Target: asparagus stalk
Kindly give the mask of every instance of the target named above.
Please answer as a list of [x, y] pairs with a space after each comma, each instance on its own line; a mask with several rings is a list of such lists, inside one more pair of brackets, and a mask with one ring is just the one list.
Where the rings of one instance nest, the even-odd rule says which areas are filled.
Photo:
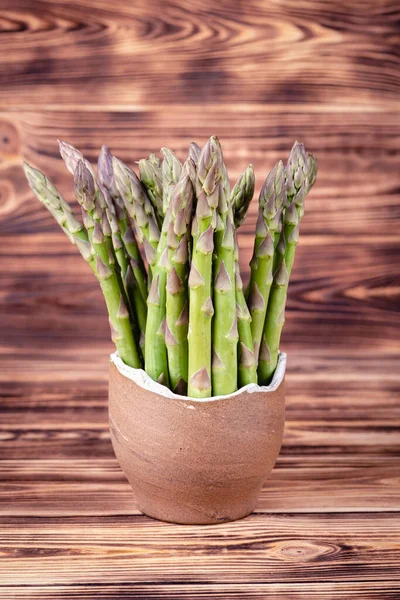
[[135, 222], [140, 233], [140, 241], [143, 245], [147, 262], [151, 271], [154, 270], [156, 263], [158, 243], [160, 238], [160, 230], [154, 209], [140, 181], [134, 172], [121, 161], [113, 156], [113, 166], [116, 185], [129, 215]]
[[255, 356], [258, 361], [262, 335], [265, 321], [269, 296], [272, 283], [274, 258], [275, 234], [278, 230], [285, 198], [284, 177], [284, 166], [280, 160], [267, 177], [261, 190], [259, 198], [259, 207], [253, 256], [250, 264], [251, 270], [250, 280], [247, 292], [247, 298], [251, 316], [251, 327]]
[[[162, 227], [161, 235], [158, 245], [155, 263], [152, 269], [154, 278], [152, 282], [147, 301], [148, 311], [146, 326], [146, 339], [153, 341], [146, 345], [145, 356], [145, 365], [147, 373], [155, 380], [171, 387], [168, 363], [167, 344], [171, 346], [172, 338], [166, 324], [166, 307], [168, 254], [167, 241], [171, 212], [168, 198], [165, 202], [166, 211]], [[173, 181], [176, 177], [176, 172], [181, 170], [176, 159], [169, 150], [164, 149], [165, 163], [169, 163], [170, 167], [165, 166], [165, 190], [167, 196], [171, 190], [167, 188], [167, 184], [172, 187]], [[149, 194], [155, 191], [150, 189]], [[179, 384], [176, 382], [174, 387]]]
[[158, 246], [155, 263], [153, 267], [153, 278], [147, 300], [148, 311], [146, 325], [146, 339], [150, 341], [146, 345], [145, 352], [145, 368], [150, 377], [156, 381], [170, 387], [170, 383], [166, 343], [166, 292], [168, 251], [167, 246], [167, 237], [170, 211], [167, 211], [163, 224], [161, 235]]
[[108, 221], [105, 217], [105, 209], [106, 205], [104, 196], [96, 187], [95, 181], [89, 170], [83, 161], [78, 161], [75, 169], [74, 178], [74, 189], [77, 200], [81, 206], [84, 223], [88, 232], [89, 240], [93, 247], [96, 254], [96, 249], [93, 242], [94, 237], [104, 237], [104, 243], [99, 250], [101, 253], [101, 258], [106, 265], [110, 255], [114, 260], [114, 256], [111, 239], [111, 230]]
[[160, 149], [164, 157], [162, 164], [162, 173], [163, 195], [163, 213], [165, 215], [169, 206], [175, 184], [178, 182], [182, 169], [182, 165], [180, 161], [173, 151], [168, 148], [164, 147]]
[[231, 193], [231, 203], [233, 208], [235, 227], [239, 228], [243, 222], [245, 217], [254, 193], [255, 179], [253, 166], [250, 163], [239, 178]]
[[[239, 251], [236, 230], [235, 233], [235, 276], [236, 298], [238, 325], [239, 342], [238, 347], [238, 388], [242, 387], [250, 383], [257, 383], [257, 367], [254, 352], [254, 346], [251, 329], [251, 316], [245, 299], [239, 264]], [[250, 163], [239, 178], [231, 193], [231, 202], [234, 213], [234, 219], [236, 228], [240, 227], [244, 219], [253, 196], [255, 183], [254, 170]]]
[[197, 203], [195, 216], [192, 225], [192, 239], [193, 249], [189, 280], [189, 320], [188, 343], [189, 356], [188, 373], [188, 395], [194, 397], [207, 397], [211, 396], [212, 387], [211, 382], [211, 322], [214, 311], [212, 299], [212, 257], [214, 246], [213, 238], [216, 221], [216, 211], [221, 193], [222, 157], [219, 141], [216, 137], [211, 137], [202, 149], [198, 162], [196, 178], [196, 191]]
[[105, 215], [109, 225], [109, 229], [105, 234], [108, 239], [108, 245], [113, 249], [122, 277], [125, 276], [128, 266], [128, 257], [123, 244], [118, 221], [114, 205], [112, 203], [107, 190], [100, 188], [99, 191], [104, 199], [107, 208], [103, 211], [103, 215]]
[[[117, 244], [121, 243], [128, 257], [136, 281], [135, 290], [139, 289], [143, 302], [141, 304], [146, 310], [147, 290], [147, 277], [141, 254], [135, 237], [133, 229], [129, 221], [128, 214], [115, 182], [112, 157], [111, 153], [107, 147], [103, 144], [98, 161], [98, 175], [103, 192], [104, 192], [109, 209], [116, 218], [118, 229], [115, 233]], [[123, 274], [126, 275], [126, 270]]]
[[[135, 173], [123, 163], [114, 157], [113, 164], [116, 183], [128, 213], [137, 225], [140, 232], [152, 280], [147, 300], [147, 313], [145, 337], [151, 342], [145, 345], [145, 368], [150, 377], [163, 384], [169, 385], [169, 378], [166, 347], [165, 342], [165, 298], [166, 276], [165, 265], [161, 265], [160, 261], [165, 259], [164, 253], [166, 249], [166, 231], [160, 236], [159, 224], [162, 218], [162, 199], [161, 166], [158, 158], [154, 155], [150, 155], [149, 159], [139, 160], [139, 166], [144, 188]], [[154, 206], [158, 212], [158, 219], [155, 211]]]
[[107, 219], [103, 219], [105, 226], [109, 221], [110, 227], [110, 234], [112, 241], [112, 245], [120, 270], [116, 275], [121, 277], [121, 285], [123, 285], [132, 317], [135, 323], [137, 322], [140, 332], [140, 344], [142, 352], [144, 351], [145, 330], [146, 326], [147, 308], [146, 301], [143, 297], [135, 272], [141, 275], [142, 271], [134, 259], [130, 258], [122, 239], [120, 225], [122, 218], [118, 219], [114, 206], [110, 201], [108, 192], [105, 190], [106, 201], [108, 200], [108, 206], [106, 210]]
[[[124, 250], [118, 247], [115, 252], [112, 240], [113, 233], [106, 215], [107, 210], [105, 198], [100, 189], [96, 189], [94, 179], [84, 163], [80, 160], [76, 167], [74, 176], [75, 194], [90, 225], [89, 232], [89, 237], [98, 260], [96, 264], [99, 276], [99, 280], [105, 296], [110, 318], [112, 338], [116, 343], [118, 351], [126, 354], [132, 337], [134, 345], [134, 351], [137, 356], [137, 361], [130, 361], [140, 366], [141, 362], [135, 340], [135, 334], [139, 337], [137, 330], [137, 320], [134, 302], [130, 302], [123, 281], [125, 272], [121, 270], [115, 259], [117, 254]], [[115, 299], [118, 290], [120, 298], [121, 317], [115, 311]], [[125, 270], [125, 262], [120, 258], [123, 270]], [[128, 315], [128, 321], [126, 321], [125, 311]], [[105, 266], [108, 270], [104, 269], [101, 265]], [[115, 227], [113, 219], [111, 223]], [[111, 274], [106, 276], [109, 270]]]
[[106, 265], [97, 254], [96, 262], [97, 276], [105, 298], [108, 311], [111, 331], [111, 337], [117, 348], [118, 354], [124, 363], [135, 368], [141, 368], [141, 362], [140, 358], [131, 327], [129, 314], [120, 289], [111, 261]]
[[188, 326], [189, 318], [188, 299], [188, 276], [189, 272], [188, 249], [189, 227], [192, 219], [193, 201], [194, 193], [190, 178], [184, 170], [174, 190], [170, 205], [170, 218], [167, 235], [168, 255], [168, 272], [166, 288], [166, 341], [168, 357], [168, 365], [172, 389], [177, 393], [186, 394], [188, 382]]
[[273, 281], [264, 328], [259, 360], [258, 374], [259, 384], [268, 384], [275, 370], [278, 357], [281, 332], [285, 321], [285, 309], [289, 280], [294, 260], [296, 247], [299, 239], [299, 221], [304, 213], [304, 200], [310, 188], [310, 180], [314, 185], [317, 172], [317, 166], [314, 157], [307, 158], [303, 145], [296, 142], [291, 151], [286, 169], [286, 186], [289, 205], [284, 212], [283, 221], [283, 226], [280, 245], [281, 249], [281, 255]]
[[[299, 221], [296, 205], [293, 203], [284, 211], [283, 218], [283, 226], [280, 239], [275, 256], [276, 260], [276, 270], [274, 274], [273, 280], [263, 332], [259, 360], [259, 366], [258, 370], [260, 383], [266, 383], [271, 377], [275, 369], [279, 350], [280, 335], [285, 321], [285, 309], [288, 285], [296, 248], [299, 238], [299, 229], [298, 225]], [[274, 361], [269, 367], [271, 371], [267, 376], [264, 375], [266, 368], [266, 362], [268, 365], [271, 360]], [[264, 377], [268, 377], [267, 381]]]
[[238, 348], [238, 387], [240, 388], [250, 383], [257, 383], [257, 366], [254, 351], [254, 347], [251, 329], [251, 316], [243, 292], [243, 285], [240, 273], [239, 260], [239, 255], [237, 239], [237, 235], [235, 235], [235, 275], [236, 297], [239, 341]]
[[[140, 368], [140, 360], [133, 336], [129, 320], [129, 315], [118, 282], [113, 266], [113, 256], [109, 254], [105, 241], [104, 234], [100, 224], [96, 221], [93, 228], [91, 241], [87, 231], [75, 218], [70, 207], [53, 185], [41, 172], [24, 163], [24, 169], [30, 186], [38, 198], [48, 209], [68, 236], [71, 241], [76, 244], [83, 257], [90, 265], [99, 281], [105, 298], [110, 320], [113, 341], [116, 345], [119, 355], [125, 363], [133, 367]], [[93, 210], [97, 207], [92, 205], [92, 201], [86, 197], [86, 191], [91, 191], [91, 183], [82, 182], [81, 191], [85, 204]]]
[[161, 225], [164, 217], [163, 200], [163, 176], [161, 163], [157, 156], [151, 153], [149, 157], [150, 158], [138, 160], [140, 178], [146, 190], [148, 196], [154, 208], [158, 224]]
[[223, 164], [219, 201], [217, 209], [217, 221], [215, 233], [214, 276], [214, 315], [212, 325], [213, 347], [212, 374], [212, 387], [214, 395], [225, 395], [237, 390], [237, 353], [238, 333], [235, 280], [235, 258], [234, 235], [233, 212], [230, 200], [229, 182], [225, 166]]
[[57, 222], [69, 239], [73, 245], [76, 245], [82, 256], [95, 273], [95, 258], [89, 240], [86, 228], [75, 217], [70, 206], [47, 177], [37, 169], [24, 162], [23, 166], [26, 177], [31, 188], [40, 202], [44, 205]]

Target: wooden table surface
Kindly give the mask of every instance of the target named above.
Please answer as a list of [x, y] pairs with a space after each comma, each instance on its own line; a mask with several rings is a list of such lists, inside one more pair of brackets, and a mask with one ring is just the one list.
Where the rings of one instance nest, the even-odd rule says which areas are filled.
[[[0, 353], [0, 599], [182, 598], [400, 599], [400, 367], [399, 164], [400, 122], [398, 45], [400, 6], [395, 0], [255, 0], [243, 1], [113, 0], [0, 0]], [[57, 154], [57, 137], [77, 144], [92, 160], [105, 141], [119, 157], [131, 162], [166, 143], [182, 156], [192, 137], [202, 142], [213, 132], [221, 136], [232, 181], [251, 159], [257, 172], [257, 188], [278, 157], [285, 157], [294, 139], [301, 139], [319, 156], [320, 178], [309, 199], [292, 280], [282, 347], [289, 355], [287, 382], [287, 422], [281, 455], [254, 514], [241, 522], [205, 527], [167, 525], [142, 516], [113, 454], [107, 423], [107, 362], [111, 347], [105, 310], [96, 281], [43, 208], [33, 199], [21, 171], [22, 158], [45, 170], [70, 200], [72, 186]], [[242, 269], [247, 273], [255, 221], [255, 202], [240, 237]]]

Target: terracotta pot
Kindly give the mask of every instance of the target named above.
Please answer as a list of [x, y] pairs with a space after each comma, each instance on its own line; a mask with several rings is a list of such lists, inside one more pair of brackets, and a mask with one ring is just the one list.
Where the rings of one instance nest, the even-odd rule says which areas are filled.
[[133, 489], [139, 509], [146, 515], [165, 521], [186, 524], [211, 524], [235, 520], [247, 516], [254, 510], [262, 486], [274, 465], [280, 449], [284, 426], [284, 383], [286, 356], [281, 354], [273, 381], [267, 388], [251, 384], [232, 394], [208, 399], [195, 399], [177, 395], [161, 385], [152, 381], [144, 371], [128, 367], [115, 355], [111, 356], [109, 398], [109, 412], [112, 443], [118, 460]]

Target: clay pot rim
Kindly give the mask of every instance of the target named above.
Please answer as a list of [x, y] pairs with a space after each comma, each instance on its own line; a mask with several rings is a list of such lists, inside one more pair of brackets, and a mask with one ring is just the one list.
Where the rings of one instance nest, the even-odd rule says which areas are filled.
[[281, 384], [286, 372], [286, 365], [287, 357], [286, 353], [279, 353], [277, 366], [271, 383], [267, 386], [261, 386], [255, 383], [251, 383], [230, 394], [226, 395], [213, 396], [209, 398], [195, 398], [176, 394], [165, 386], [151, 379], [147, 373], [142, 369], [136, 369], [125, 364], [115, 351], [110, 356], [111, 363], [115, 365], [120, 374], [134, 382], [145, 390], [175, 400], [186, 402], [206, 403], [229, 399], [240, 395], [244, 392], [250, 393], [270, 393], [276, 391]]

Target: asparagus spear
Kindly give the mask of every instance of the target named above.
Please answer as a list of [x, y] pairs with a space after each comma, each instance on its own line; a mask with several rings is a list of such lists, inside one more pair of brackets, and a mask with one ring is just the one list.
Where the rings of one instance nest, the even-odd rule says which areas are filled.
[[183, 395], [187, 393], [188, 371], [188, 324], [189, 320], [188, 301], [188, 275], [189, 271], [188, 254], [188, 246], [189, 228], [192, 217], [193, 203], [193, 189], [190, 178], [184, 169], [174, 190], [170, 205], [170, 218], [167, 235], [168, 255], [168, 272], [166, 288], [166, 341], [168, 356], [168, 364], [172, 390]]
[[253, 166], [250, 163], [239, 178], [231, 193], [231, 203], [233, 208], [235, 227], [239, 228], [243, 222], [254, 193], [255, 179]]
[[256, 360], [258, 360], [260, 346], [272, 281], [274, 257], [275, 234], [279, 226], [283, 205], [285, 200], [284, 173], [283, 163], [279, 161], [267, 177], [261, 190], [259, 198], [259, 207], [253, 256], [250, 264], [251, 270], [250, 282], [247, 291], [247, 298], [251, 316], [251, 328]]
[[146, 328], [146, 339], [151, 340], [151, 343], [146, 344], [145, 361], [146, 372], [155, 380], [170, 387], [170, 379], [169, 375], [166, 342], [166, 299], [167, 263], [168, 259], [167, 238], [170, 215], [170, 210], [168, 210], [165, 216], [157, 251], [155, 263], [152, 269], [154, 277], [150, 288], [147, 301], [148, 309]]
[[182, 170], [182, 165], [180, 161], [173, 151], [168, 148], [164, 147], [160, 149], [163, 154], [164, 158], [162, 164], [162, 173], [163, 195], [163, 213], [165, 214], [170, 203], [174, 187], [178, 181]]
[[281, 333], [285, 320], [285, 309], [288, 285], [295, 255], [295, 251], [299, 238], [299, 221], [304, 213], [304, 200], [310, 188], [310, 182], [315, 183], [317, 167], [314, 157], [307, 159], [303, 145], [296, 142], [291, 151], [286, 169], [286, 177], [287, 197], [290, 204], [286, 209], [283, 218], [283, 227], [281, 239], [281, 258], [274, 276], [264, 327], [263, 338], [260, 352], [258, 372], [259, 384], [267, 384], [273, 375], [277, 363]]
[[257, 366], [254, 351], [254, 347], [251, 329], [251, 316], [243, 292], [243, 285], [240, 273], [239, 260], [239, 255], [237, 239], [237, 235], [235, 235], [235, 276], [236, 298], [238, 325], [239, 340], [238, 349], [238, 387], [240, 388], [250, 383], [257, 383]]
[[233, 212], [230, 200], [230, 193], [229, 182], [225, 166], [222, 164], [221, 191], [217, 211], [217, 219], [215, 233], [214, 276], [214, 307], [215, 311], [212, 324], [213, 348], [212, 375], [212, 387], [214, 395], [225, 395], [237, 390], [237, 351], [238, 335], [235, 280], [235, 258]]
[[161, 226], [164, 217], [163, 202], [163, 178], [161, 162], [156, 155], [150, 154], [149, 158], [138, 160], [140, 178], [146, 190], [148, 196], [154, 208], [158, 224]]
[[[123, 242], [121, 234], [120, 223], [124, 220], [121, 216], [118, 220], [114, 205], [110, 201], [110, 197], [106, 189], [104, 193], [108, 205], [106, 211], [107, 219], [104, 220], [103, 231], [107, 221], [110, 225], [109, 235], [112, 240], [112, 245], [120, 270], [117, 274], [121, 279], [120, 283], [124, 288], [133, 320], [138, 325], [140, 332], [140, 345], [143, 354], [144, 352], [145, 330], [146, 326], [147, 308], [146, 299], [143, 298], [135, 272], [141, 275], [142, 271], [138, 266], [135, 260], [130, 257]], [[105, 232], [106, 238], [108, 234]]]
[[140, 181], [134, 172], [121, 161], [113, 156], [113, 166], [116, 185], [122, 198], [127, 211], [136, 224], [140, 233], [140, 242], [143, 244], [145, 255], [151, 271], [155, 268], [158, 244], [160, 237], [160, 230], [153, 207]]
[[219, 141], [214, 135], [207, 142], [203, 148], [199, 158], [196, 177], [196, 191], [197, 203], [195, 216], [192, 225], [192, 235], [193, 251], [189, 279], [189, 327], [188, 338], [189, 354], [188, 377], [188, 395], [194, 397], [210, 397], [212, 388], [211, 383], [211, 321], [214, 310], [212, 300], [212, 256], [214, 245], [213, 241], [216, 218], [215, 210], [218, 205], [221, 192], [221, 179], [223, 163]]
[[[106, 302], [109, 314], [113, 341], [116, 345], [119, 355], [125, 363], [136, 368], [140, 367], [140, 360], [135, 343], [129, 321], [129, 315], [120, 290], [113, 266], [113, 257], [109, 255], [108, 249], [105, 244], [103, 230], [97, 221], [93, 228], [92, 244], [90, 243], [87, 230], [75, 218], [70, 207], [53, 185], [41, 172], [24, 163], [24, 169], [30, 185], [37, 197], [48, 209], [66, 233], [72, 242], [76, 244], [85, 260], [89, 263], [100, 283]], [[86, 199], [86, 192], [87, 186], [91, 187], [90, 183], [82, 182], [82, 195], [85, 195], [85, 202], [88, 207], [91, 199]]]
[[[138, 341], [139, 337], [135, 302], [133, 298], [129, 298], [124, 282], [124, 278], [127, 270], [126, 259], [123, 248], [116, 236], [116, 220], [110, 211], [111, 206], [107, 209], [106, 201], [101, 189], [95, 187], [94, 179], [84, 163], [80, 160], [76, 167], [74, 177], [75, 193], [87, 222], [89, 238], [95, 251], [103, 263], [111, 267], [119, 288], [124, 304], [127, 308], [134, 336]], [[107, 217], [107, 212], [110, 218], [110, 223]]]
[[[166, 210], [162, 226], [161, 234], [158, 245], [155, 263], [152, 270], [154, 278], [152, 282], [147, 301], [148, 311], [146, 326], [146, 338], [153, 342], [146, 345], [145, 356], [145, 364], [147, 372], [153, 379], [171, 387], [168, 364], [167, 343], [171, 345], [172, 338], [166, 324], [166, 296], [168, 255], [167, 240], [171, 211], [169, 207], [169, 197], [174, 181], [181, 170], [181, 166], [178, 160], [170, 150], [163, 148], [165, 178], [164, 176], [165, 192], [164, 205]], [[148, 192], [155, 198], [163, 193], [157, 188], [158, 182], [158, 166], [152, 163], [152, 169], [148, 168], [151, 161], [146, 162], [140, 161], [139, 168], [142, 164], [141, 175], [147, 184]], [[149, 179], [152, 173], [152, 181]], [[159, 216], [163, 216], [159, 210]]]
[[110, 211], [114, 215], [118, 228], [115, 232], [117, 244], [121, 243], [129, 259], [133, 274], [136, 281], [135, 290], [139, 289], [143, 300], [142, 306], [145, 308], [145, 304], [147, 299], [147, 277], [141, 254], [123, 201], [116, 186], [111, 153], [107, 147], [103, 144], [98, 161], [98, 177]]
[[42, 202], [55, 219], [69, 239], [77, 247], [85, 261], [89, 264], [93, 271], [95, 271], [95, 260], [89, 240], [87, 230], [75, 217], [70, 206], [55, 187], [45, 175], [24, 161], [23, 166], [26, 177], [31, 188], [40, 202]]
[[[84, 162], [80, 160], [76, 166], [74, 176], [74, 189], [77, 200], [81, 206], [83, 219], [88, 232], [89, 240], [95, 250], [93, 242], [93, 237], [104, 237], [104, 244], [101, 248], [101, 258], [106, 264], [111, 254], [114, 259], [114, 254], [111, 239], [111, 230], [105, 214], [106, 203], [103, 194], [96, 187], [95, 181], [89, 170], [86, 166]], [[97, 232], [101, 229], [101, 233]]]

